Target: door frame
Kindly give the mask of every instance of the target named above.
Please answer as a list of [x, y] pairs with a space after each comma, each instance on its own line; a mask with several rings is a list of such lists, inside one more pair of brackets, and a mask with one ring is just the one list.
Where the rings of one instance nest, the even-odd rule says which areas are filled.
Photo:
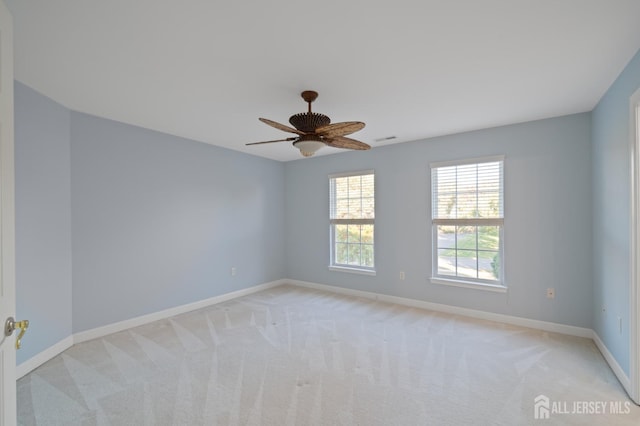
[[0, 72], [0, 95], [2, 99], [0, 106], [0, 184], [0, 263], [1, 274], [0, 279], [0, 335], [0, 426], [16, 425], [16, 350], [13, 336], [4, 338], [4, 328], [5, 320], [11, 316], [15, 317], [15, 195], [14, 154], [14, 103], [13, 92], [14, 88], [13, 67], [13, 24], [11, 14], [4, 1], [0, 0], [0, 18], [2, 23], [1, 27], [0, 42], [1, 67]]
[[629, 128], [631, 156], [631, 200], [630, 204], [631, 210], [631, 262], [629, 298], [629, 356], [630, 396], [635, 403], [640, 405], [640, 215], [640, 88], [630, 97], [629, 110]]

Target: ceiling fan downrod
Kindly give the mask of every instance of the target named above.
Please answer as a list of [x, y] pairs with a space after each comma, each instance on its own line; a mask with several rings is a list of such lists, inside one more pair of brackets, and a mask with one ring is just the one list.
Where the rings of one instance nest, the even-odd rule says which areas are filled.
[[314, 91], [308, 90], [301, 93], [301, 97], [305, 100], [304, 101], [308, 103], [308, 113], [311, 114], [312, 112], [311, 107], [311, 103], [317, 99], [318, 95], [318, 93]]

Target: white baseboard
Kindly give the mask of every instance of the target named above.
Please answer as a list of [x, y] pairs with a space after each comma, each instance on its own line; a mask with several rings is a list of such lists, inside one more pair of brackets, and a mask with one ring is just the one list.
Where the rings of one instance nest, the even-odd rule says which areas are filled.
[[34, 356], [26, 361], [23, 362], [16, 367], [16, 378], [19, 379], [43, 364], [61, 353], [72, 346], [74, 342], [73, 336], [68, 336], [60, 341]]
[[156, 321], [169, 318], [178, 315], [220, 303], [281, 285], [286, 281], [282, 280], [277, 280], [217, 296], [210, 298], [187, 304], [152, 313], [96, 328], [80, 332], [74, 334], [74, 344], [75, 344], [98, 338], [121, 331], [150, 323]]
[[592, 338], [605, 359], [620, 382], [629, 395], [632, 395], [631, 388], [631, 383], [629, 378], [608, 349], [597, 333], [593, 330]]
[[585, 328], [507, 315], [430, 302], [357, 290], [296, 280], [285, 280], [287, 283], [302, 287], [326, 291], [398, 304], [413, 307], [475, 318], [509, 324], [552, 332], [587, 338], [592, 338], [593, 334], [593, 330]]
[[255, 286], [195, 302], [171, 308], [96, 328], [76, 333], [64, 339], [52, 346], [44, 350], [16, 367], [16, 377], [20, 378], [27, 374], [73, 345], [105, 336], [114, 333], [149, 323], [213, 305], [285, 284], [287, 280], [277, 280], [271, 282], [260, 284]]

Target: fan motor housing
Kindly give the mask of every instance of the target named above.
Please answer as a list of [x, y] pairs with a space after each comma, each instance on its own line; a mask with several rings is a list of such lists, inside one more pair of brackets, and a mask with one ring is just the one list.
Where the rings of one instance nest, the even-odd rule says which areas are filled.
[[296, 114], [290, 117], [289, 122], [298, 130], [306, 133], [310, 133], [314, 132], [318, 128], [328, 125], [332, 122], [329, 117], [323, 114], [311, 112], [307, 113], [302, 113]]

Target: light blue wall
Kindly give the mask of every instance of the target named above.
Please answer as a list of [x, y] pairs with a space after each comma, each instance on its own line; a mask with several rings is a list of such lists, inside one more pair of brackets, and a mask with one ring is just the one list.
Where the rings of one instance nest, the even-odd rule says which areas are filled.
[[23, 341], [23, 347], [17, 354], [17, 362], [21, 363], [72, 334], [72, 268], [70, 186], [70, 140], [69, 136], [70, 114], [67, 109], [16, 81], [15, 86], [15, 150], [16, 194], [16, 290], [17, 318], [30, 320], [31, 325]]
[[[73, 332], [81, 331], [283, 278], [284, 274], [284, 167], [282, 163], [83, 114], [72, 112], [71, 117], [71, 145], [73, 268]], [[231, 276], [231, 267], [237, 268], [237, 276]]]
[[[343, 154], [306, 159], [286, 163], [287, 277], [294, 279], [440, 303], [522, 317], [590, 328], [593, 304], [590, 248], [592, 244], [590, 113], [574, 115], [383, 147], [365, 152], [347, 152]], [[430, 189], [429, 162], [505, 154], [505, 275], [509, 291], [505, 294], [431, 284], [428, 280], [431, 272]], [[376, 169], [376, 277], [329, 271], [328, 174], [363, 169]], [[546, 298], [547, 287], [556, 288], [556, 297], [553, 301]], [[399, 281], [399, 271], [406, 271], [406, 281]]]
[[[284, 164], [83, 114], [73, 112], [16, 81], [15, 100], [16, 132], [16, 203], [17, 315], [31, 320], [31, 327], [18, 354], [19, 364], [74, 333], [283, 278], [285, 273], [284, 246]], [[230, 268], [236, 267], [237, 275], [231, 277]]]
[[[592, 114], [593, 178], [593, 210], [594, 224], [593, 228], [594, 240], [593, 258], [594, 278], [594, 329], [598, 334], [624, 371], [629, 375], [629, 326], [630, 244], [630, 171], [629, 98], [640, 86], [640, 51], [635, 56], [600, 101]], [[623, 331], [619, 332], [618, 317], [622, 317]]]

